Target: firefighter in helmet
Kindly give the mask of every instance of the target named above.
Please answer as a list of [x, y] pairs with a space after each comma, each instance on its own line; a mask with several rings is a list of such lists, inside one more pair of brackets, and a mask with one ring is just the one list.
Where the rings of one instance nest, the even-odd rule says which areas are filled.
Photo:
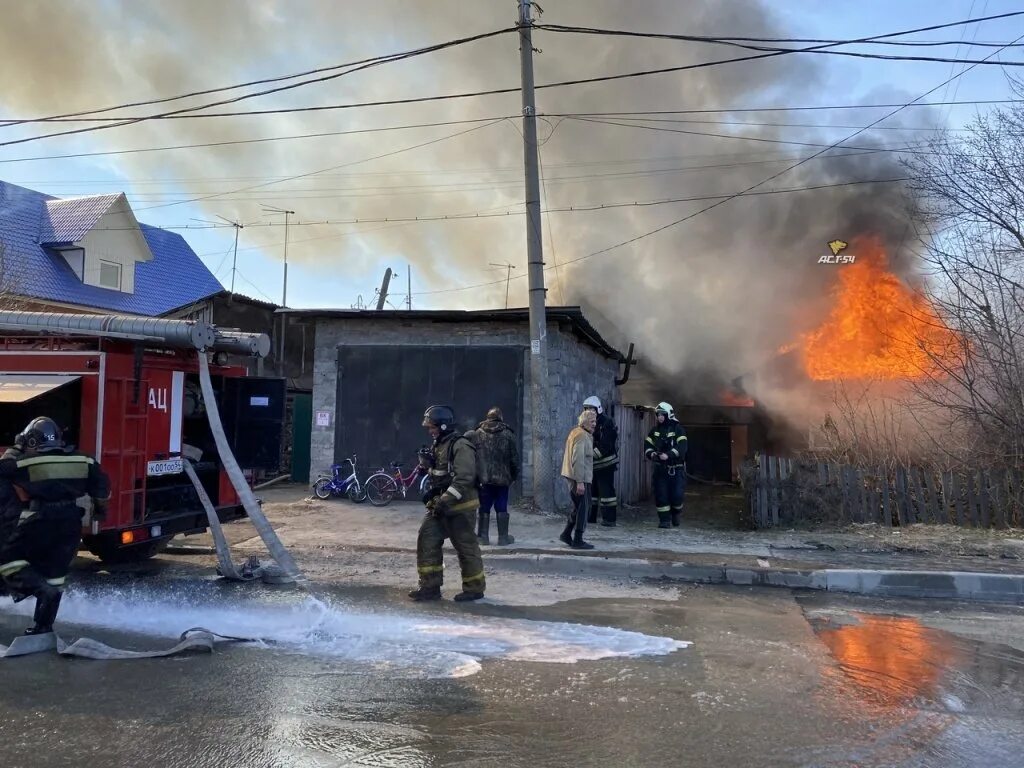
[[686, 480], [685, 473], [685, 461], [687, 449], [687, 437], [685, 428], [676, 420], [673, 408], [669, 403], [661, 402], [655, 409], [657, 422], [645, 439], [645, 457], [655, 464], [653, 475], [653, 485], [659, 520], [659, 528], [679, 527], [683, 508]]
[[414, 601], [440, 600], [443, 580], [443, 543], [446, 538], [450, 540], [458, 555], [462, 578], [462, 591], [453, 598], [457, 601], [478, 600], [484, 596], [485, 577], [481, 551], [474, 524], [474, 516], [479, 504], [478, 498], [475, 447], [471, 439], [457, 433], [454, 412], [450, 406], [437, 405], [427, 408], [422, 422], [433, 439], [433, 458], [429, 488], [423, 500], [428, 511], [420, 526], [417, 544], [417, 568], [420, 587], [408, 594]]
[[17, 459], [7, 454], [0, 461], [0, 477], [11, 481], [19, 496], [26, 505], [14, 530], [0, 550], [0, 576], [16, 602], [31, 596], [35, 597], [34, 625], [25, 634], [41, 634], [52, 632], [70, 566], [79, 548], [83, 526], [104, 515], [110, 496], [109, 480], [94, 458], [66, 448], [60, 428], [51, 418], [41, 417], [33, 420], [16, 439], [15, 445], [22, 455]]
[[619, 461], [617, 454], [618, 444], [618, 435], [615, 422], [604, 413], [601, 401], [597, 396], [590, 396], [583, 402], [583, 409], [595, 412], [597, 420], [593, 438], [594, 454], [593, 477], [593, 488], [596, 503], [590, 508], [589, 523], [596, 523], [599, 511], [601, 518], [601, 525], [607, 527], [616, 526], [617, 508], [617, 497], [615, 487], [615, 474]]

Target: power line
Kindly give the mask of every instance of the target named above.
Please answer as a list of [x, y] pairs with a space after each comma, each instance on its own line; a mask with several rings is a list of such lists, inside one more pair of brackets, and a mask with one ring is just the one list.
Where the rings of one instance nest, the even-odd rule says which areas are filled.
[[[496, 218], [506, 218], [523, 215], [524, 211], [512, 210], [510, 205], [505, 210], [438, 214], [400, 217], [372, 217], [345, 219], [334, 219], [290, 222], [289, 227], [312, 226], [334, 226], [376, 223], [405, 223], [476, 220]], [[544, 208], [542, 214], [591, 212], [623, 208], [635, 208], [693, 202], [736, 198], [736, 193], [721, 193], [640, 201], [630, 201], [571, 205]], [[761, 196], [876, 184], [885, 184], [906, 181], [908, 177], [857, 180], [753, 192], [747, 196]], [[209, 223], [201, 225], [162, 225], [158, 228], [168, 230], [202, 230], [227, 229], [233, 225]], [[275, 222], [248, 223], [245, 228], [268, 228], [284, 226]], [[130, 227], [98, 227], [91, 231], [135, 231]]]
[[[348, 104], [231, 112], [191, 114], [217, 104], [207, 104], [167, 113], [120, 118], [90, 118], [94, 120], [120, 120], [114, 124], [72, 130], [0, 142], [0, 147], [30, 142], [56, 136], [74, 134], [133, 124], [154, 119], [176, 119], [319, 111], [430, 102], [520, 92], [518, 87], [464, 93], [439, 95]], [[748, 56], [587, 78], [537, 85], [536, 90], [613, 81], [700, 69], [734, 63], [751, 61], [796, 53], [816, 52], [840, 45], [854, 44], [976, 22], [981, 20], [968, 20], [896, 32], [797, 49], [780, 49]], [[273, 90], [291, 89], [315, 81], [305, 81]], [[1024, 62], [1002, 62], [1002, 66], [1024, 66]], [[1022, 15], [1023, 11], [988, 18], [1001, 18], [1012, 15]], [[648, 33], [621, 33], [636, 36], [648, 36]], [[586, 32], [588, 28], [570, 28], [574, 31]], [[230, 103], [244, 98], [238, 97], [221, 103]], [[987, 62], [988, 57], [971, 66]], [[599, 29], [596, 33], [612, 32]], [[489, 34], [501, 34], [508, 30]], [[397, 56], [387, 61], [398, 60]]]
[[411, 124], [372, 128], [302, 134], [226, 141], [186, 144], [157, 147], [64, 154], [20, 158], [0, 159], [0, 164], [33, 161], [130, 154], [175, 150], [227, 146], [312, 138], [331, 137], [403, 130], [437, 127], [495, 121], [507, 119], [506, 115], [493, 117]]
[[138, 211], [148, 210], [179, 205], [184, 203], [199, 202], [231, 194], [235, 194], [312, 176], [325, 172], [351, 166], [384, 158], [445, 141], [454, 138], [488, 127], [502, 121], [498, 120], [431, 140], [381, 154], [333, 166], [327, 168], [295, 175], [279, 180], [261, 183], [226, 192], [213, 194], [151, 206], [141, 207]]
[[[738, 198], [751, 196], [757, 188], [814, 159], [854, 138], [862, 132], [898, 113], [908, 106], [923, 99], [942, 88], [951, 81], [963, 76], [977, 65], [972, 65], [914, 99], [890, 112], [829, 147], [821, 150], [739, 192], [726, 197], [674, 221], [602, 249], [570, 259], [561, 266], [591, 258], [617, 249], [666, 230], [685, 222]], [[474, 286], [464, 286], [457, 288], [441, 289], [430, 293], [441, 293], [465, 290], [470, 288], [483, 287], [492, 283], [485, 283]], [[1017, 43], [1024, 38], [1023, 34], [1012, 42]], [[999, 53], [999, 49], [989, 54], [989, 58]]]
[[[60, 121], [86, 115], [92, 115], [129, 108], [151, 105], [282, 81], [359, 66], [395, 61], [481, 40], [515, 31], [514, 27], [503, 29], [433, 45], [396, 54], [391, 54], [280, 76], [160, 98], [37, 118], [4, 121], [0, 127], [6, 127], [28, 123]], [[332, 76], [297, 84], [291, 87], [326, 81], [350, 72], [343, 72]], [[236, 100], [264, 95], [275, 92], [275, 89], [240, 97]], [[111, 118], [115, 120], [125, 118]]]
[[[352, 67], [341, 72], [310, 80], [302, 81], [250, 94], [244, 94], [233, 98], [151, 115], [123, 118], [111, 118], [115, 121], [107, 124], [68, 130], [0, 142], [0, 147], [21, 144], [59, 136], [74, 135], [130, 125], [154, 119], [165, 119], [173, 117], [182, 117], [200, 110], [233, 103], [261, 96], [323, 82], [385, 63], [390, 63], [479, 40], [514, 31], [514, 27], [456, 40], [429, 47], [381, 57], [364, 64]], [[33, 120], [8, 122], [8, 124], [21, 124]], [[47, 122], [58, 122], [64, 119], [53, 118]], [[88, 119], [106, 121], [103, 117]], [[79, 118], [66, 118], [74, 121]]]

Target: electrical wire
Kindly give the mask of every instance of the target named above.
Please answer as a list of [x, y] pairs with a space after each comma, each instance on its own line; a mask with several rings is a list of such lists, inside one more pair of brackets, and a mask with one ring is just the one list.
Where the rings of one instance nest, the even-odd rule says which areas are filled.
[[[344, 67], [343, 71], [316, 78], [204, 104], [146, 116], [110, 118], [114, 124], [64, 131], [8, 142], [0, 143], [1, 146], [57, 136], [83, 133], [131, 124], [152, 119], [158, 119], [184, 115], [212, 107], [225, 105], [332, 80], [379, 65], [399, 61], [517, 31], [515, 26], [464, 38], [457, 39], [426, 47], [377, 57], [348, 65], [341, 65], [332, 69]], [[0, 124], [0, 128], [38, 122], [60, 122], [77, 118], [69, 116], [55, 116], [42, 119], [7, 120]], [[176, 100], [198, 94], [193, 93], [182, 96], [168, 97], [151, 103]], [[104, 112], [119, 109], [124, 107], [107, 107], [95, 112]], [[244, 86], [230, 86], [211, 91], [231, 90]], [[297, 76], [293, 75], [272, 80], [289, 79]], [[81, 112], [77, 114], [92, 114], [89, 112]]]
[[[467, 93], [449, 94], [341, 105], [312, 106], [269, 110], [192, 114], [202, 109], [280, 90], [292, 89], [316, 81], [306, 81], [263, 92], [216, 103], [192, 107], [167, 113], [121, 118], [91, 118], [95, 120], [119, 120], [113, 124], [88, 127], [0, 142], [0, 148], [65, 135], [76, 134], [133, 124], [154, 119], [174, 119], [322, 111], [330, 109], [348, 109], [375, 106], [421, 103], [520, 92], [520, 87], [496, 89]], [[748, 56], [601, 76], [536, 85], [536, 90], [613, 81], [700, 69], [734, 63], [751, 61], [796, 53], [816, 52], [842, 45], [848, 45], [961, 25], [967, 23], [975, 23], [981, 20], [969, 20], [907, 30], [796, 49], [780, 49]], [[656, 36], [655, 33], [631, 33], [607, 30], [595, 30], [579, 27], [565, 29], [565, 31], [590, 32], [597, 34], [623, 34], [633, 36]], [[1024, 62], [999, 62], [1003, 66], [1024, 66]], [[1023, 15], [1023, 11], [988, 18], [1002, 18], [1014, 15]], [[989, 62], [987, 57], [971, 67]], [[550, 25], [541, 25], [539, 29], [554, 28]], [[386, 61], [398, 60], [397, 56]]]

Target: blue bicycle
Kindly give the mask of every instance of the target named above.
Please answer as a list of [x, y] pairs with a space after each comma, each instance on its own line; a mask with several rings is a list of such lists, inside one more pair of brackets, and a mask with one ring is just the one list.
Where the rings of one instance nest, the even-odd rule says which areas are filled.
[[320, 475], [312, 487], [314, 494], [321, 499], [327, 499], [333, 496], [346, 496], [355, 503], [362, 503], [367, 497], [366, 489], [360, 482], [357, 476], [356, 468], [357, 456], [353, 456], [345, 460], [346, 464], [351, 464], [352, 470], [351, 474], [343, 478], [342, 473], [343, 464], [335, 464], [331, 466], [332, 476]]

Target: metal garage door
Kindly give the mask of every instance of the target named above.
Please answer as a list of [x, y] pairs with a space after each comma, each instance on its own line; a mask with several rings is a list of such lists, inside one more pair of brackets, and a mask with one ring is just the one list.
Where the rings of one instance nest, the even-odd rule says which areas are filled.
[[506, 422], [516, 431], [522, 451], [522, 421], [524, 348], [504, 346], [398, 346], [369, 345], [339, 347], [337, 417], [335, 433], [335, 460], [339, 461], [355, 453], [359, 456], [360, 476], [394, 461], [403, 461], [405, 473], [411, 469], [418, 449], [430, 441], [422, 424], [423, 411], [431, 404], [448, 404], [454, 406], [461, 431], [475, 428], [492, 405], [502, 407]]

